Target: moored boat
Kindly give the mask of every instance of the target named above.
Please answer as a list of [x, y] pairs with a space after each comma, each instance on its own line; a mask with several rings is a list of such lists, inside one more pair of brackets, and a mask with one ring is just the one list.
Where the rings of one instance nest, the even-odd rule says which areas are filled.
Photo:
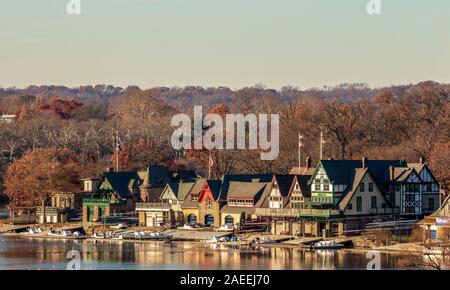
[[310, 246], [311, 250], [327, 250], [327, 249], [331, 250], [335, 250], [339, 249], [344, 248], [344, 245], [342, 244], [337, 243], [334, 241], [320, 241]]

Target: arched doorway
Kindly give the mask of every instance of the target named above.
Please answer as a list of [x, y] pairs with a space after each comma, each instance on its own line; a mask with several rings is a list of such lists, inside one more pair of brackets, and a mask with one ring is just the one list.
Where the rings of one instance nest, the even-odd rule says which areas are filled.
[[225, 217], [224, 221], [226, 225], [232, 225], [234, 224], [234, 220], [233, 216], [229, 215]]
[[205, 214], [205, 225], [210, 227], [213, 226], [214, 226], [214, 218], [211, 214], [207, 214], [206, 216]]
[[194, 214], [189, 214], [187, 220], [189, 225], [190, 224], [196, 224], [197, 222], [197, 216]]

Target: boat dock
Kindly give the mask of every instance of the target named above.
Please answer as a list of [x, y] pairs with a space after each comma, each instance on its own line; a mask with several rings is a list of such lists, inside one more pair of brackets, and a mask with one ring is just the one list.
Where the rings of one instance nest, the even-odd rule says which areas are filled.
[[25, 230], [30, 226], [26, 225], [22, 225], [18, 226], [14, 226], [0, 227], [0, 234], [3, 234], [8, 233], [21, 231]]
[[219, 238], [232, 235], [232, 233], [228, 232], [206, 231], [184, 230], [174, 229], [176, 230], [167, 230], [162, 233], [167, 234], [168, 234], [172, 236], [171, 240], [174, 241], [203, 241], [212, 239], [214, 237]]

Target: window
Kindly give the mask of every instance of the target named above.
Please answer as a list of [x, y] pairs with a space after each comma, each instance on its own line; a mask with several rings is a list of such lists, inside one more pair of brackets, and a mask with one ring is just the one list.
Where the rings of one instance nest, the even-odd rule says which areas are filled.
[[415, 213], [415, 208], [412, 206], [407, 206], [404, 208], [404, 212], [407, 214], [410, 214]]
[[432, 190], [432, 185], [433, 184], [430, 183], [426, 184], [426, 190], [427, 192], [431, 192]]
[[428, 211], [434, 211], [434, 198], [429, 198], [428, 209]]
[[386, 203], [382, 203], [382, 209], [386, 209]]
[[373, 183], [369, 183], [368, 186], [368, 188], [369, 192], [373, 192], [373, 188], [374, 184]]
[[211, 204], [212, 206], [211, 200], [209, 197], [206, 201], [206, 207], [207, 209], [211, 209]]
[[357, 197], [357, 212], [362, 212], [362, 197]]
[[349, 203], [347, 206], [348, 211], [349, 210], [352, 210], [352, 203]]
[[364, 183], [360, 183], [360, 192], [364, 192], [365, 190], [365, 188]]
[[197, 222], [197, 216], [193, 214], [189, 214], [188, 217], [187, 222], [188, 220], [188, 224], [196, 224]]
[[194, 194], [192, 195], [191, 196], [191, 200], [194, 201], [198, 201], [198, 195]]
[[420, 192], [420, 184], [416, 183], [412, 183], [410, 184], [406, 184], [405, 187], [405, 192]]
[[323, 190], [325, 191], [329, 191], [329, 184], [324, 184]]
[[229, 215], [225, 217], [225, 224], [230, 225], [234, 224], [234, 220], [233, 216]]
[[405, 194], [405, 198], [404, 196], [405, 201], [410, 202], [416, 201], [415, 200], [415, 195], [413, 194]]
[[376, 209], [377, 207], [377, 198], [376, 196], [372, 196], [371, 199], [371, 207], [372, 209]]
[[395, 191], [398, 192], [400, 191], [400, 186], [401, 185], [397, 184], [395, 186]]
[[315, 184], [315, 189], [316, 191], [320, 191], [320, 184], [316, 183]]

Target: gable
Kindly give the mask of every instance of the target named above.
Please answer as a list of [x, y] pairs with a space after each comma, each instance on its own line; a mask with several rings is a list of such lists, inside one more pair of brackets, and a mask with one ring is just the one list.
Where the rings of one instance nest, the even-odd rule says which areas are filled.
[[323, 163], [319, 162], [314, 172], [309, 179], [308, 184], [308, 185], [312, 185], [316, 179], [326, 179], [331, 181], [326, 169], [322, 164]]
[[420, 177], [423, 182], [433, 182], [438, 183], [436, 179], [426, 165], [425, 165], [419, 173]]
[[215, 199], [212, 192], [210, 187], [206, 181], [202, 190], [199, 195], [198, 202], [203, 202], [207, 200], [207, 199], [211, 199], [211, 201], [215, 202]]
[[160, 199], [166, 199], [175, 200], [177, 199], [175, 194], [172, 189], [171, 186], [167, 185], [166, 186], [164, 190], [161, 195]]
[[[377, 196], [377, 199], [382, 199], [386, 204], [386, 206], [389, 206], [389, 203], [379, 187], [378, 186], [371, 174], [367, 169], [358, 169], [354, 174], [353, 178], [353, 182], [348, 193], [344, 195], [340, 202], [338, 203], [338, 207], [341, 211], [346, 212], [348, 203], [356, 204], [356, 196], [362, 196], [367, 199], [373, 196]], [[361, 182], [368, 183], [373, 183], [373, 192], [369, 192], [366, 186], [364, 192], [359, 192], [359, 186]]]
[[108, 190], [112, 191], [113, 189], [113, 188], [109, 181], [105, 178], [103, 178], [99, 183], [97, 187], [98, 190]]
[[407, 179], [406, 178], [406, 182], [411, 183], [420, 183], [422, 182], [419, 175], [417, 174], [415, 170], [412, 170]]
[[276, 196], [281, 196], [279, 189], [275, 187], [273, 187], [270, 193], [270, 195], [271, 197]]

